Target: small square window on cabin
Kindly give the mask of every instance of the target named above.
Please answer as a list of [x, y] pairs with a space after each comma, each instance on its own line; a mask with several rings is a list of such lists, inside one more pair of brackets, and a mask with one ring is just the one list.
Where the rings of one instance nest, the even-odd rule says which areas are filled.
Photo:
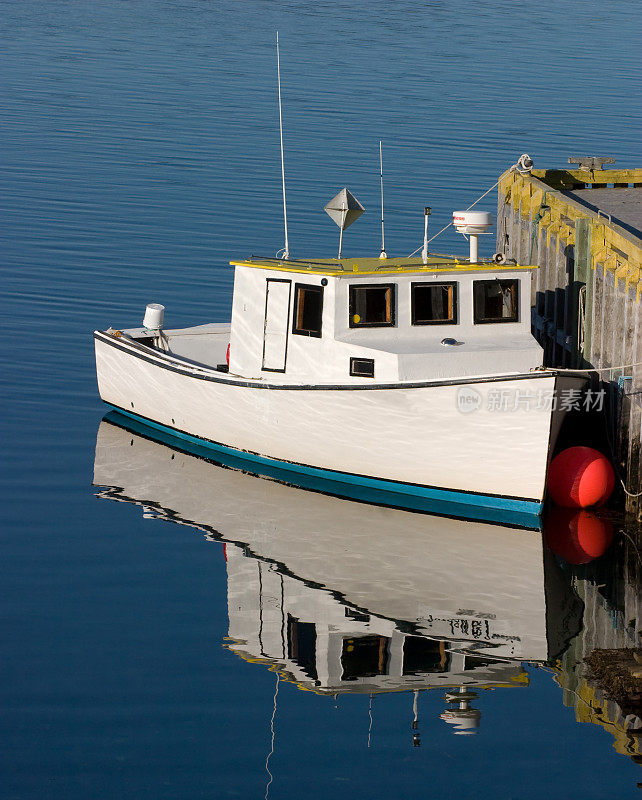
[[411, 320], [413, 325], [456, 324], [457, 320], [457, 298], [456, 283], [412, 283], [411, 288]]
[[295, 284], [295, 296], [293, 326], [293, 333], [317, 338], [321, 337], [322, 331], [323, 287], [312, 285]]
[[349, 290], [349, 324], [350, 328], [363, 327], [382, 327], [395, 325], [395, 284], [378, 284], [376, 285], [350, 285]]
[[517, 322], [519, 297], [518, 287], [519, 281], [515, 279], [502, 280], [498, 279], [474, 281], [473, 285], [474, 305], [474, 324], [509, 322]]
[[350, 376], [374, 378], [374, 359], [352, 357], [350, 360]]

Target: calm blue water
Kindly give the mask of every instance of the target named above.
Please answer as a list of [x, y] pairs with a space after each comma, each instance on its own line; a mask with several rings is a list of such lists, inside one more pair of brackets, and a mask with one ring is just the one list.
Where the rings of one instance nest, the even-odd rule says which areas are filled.
[[[230, 257], [272, 253], [283, 245], [273, 37], [280, 31], [291, 251], [297, 256], [334, 254], [338, 232], [321, 207], [346, 184], [368, 211], [345, 235], [344, 252], [379, 252], [378, 140], [384, 140], [387, 251], [407, 254], [422, 242], [424, 204], [433, 206], [433, 232], [447, 222], [453, 209], [472, 203], [524, 151], [540, 166], [564, 166], [569, 155], [612, 155], [622, 167], [640, 164], [640, 5], [628, 2], [395, 2], [204, 2], [7, 0], [3, 3], [1, 255], [2, 444], [3, 730], [3, 795], [9, 798], [122, 798], [264, 797], [276, 676], [267, 665], [246, 662], [228, 646], [228, 572], [221, 547], [181, 526], [143, 517], [132, 505], [97, 500], [92, 486], [96, 439], [103, 411], [95, 390], [92, 329], [137, 324], [148, 301], [164, 302], [169, 327], [226, 319], [231, 303]], [[422, 747], [412, 747], [412, 693], [359, 694], [324, 697], [282, 681], [279, 690], [269, 797], [562, 797], [634, 797], [640, 773], [631, 759], [613, 750], [613, 736], [599, 725], [577, 723], [551, 673], [526, 666], [530, 687], [484, 692], [482, 724], [476, 736], [456, 736], [441, 719], [444, 691], [422, 692]], [[446, 233], [440, 248], [452, 252], [466, 244]]]

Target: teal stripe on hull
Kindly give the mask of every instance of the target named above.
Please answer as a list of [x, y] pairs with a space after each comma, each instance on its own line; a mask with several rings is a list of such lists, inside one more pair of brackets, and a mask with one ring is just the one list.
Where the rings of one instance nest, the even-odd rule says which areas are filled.
[[116, 423], [119, 416], [127, 418], [126, 427], [132, 430], [211, 461], [233, 468], [265, 476], [303, 488], [369, 503], [439, 515], [491, 522], [533, 529], [539, 529], [542, 504], [534, 501], [483, 495], [384, 480], [286, 462], [235, 449], [182, 432], [116, 407], [110, 406], [114, 411], [106, 416]]

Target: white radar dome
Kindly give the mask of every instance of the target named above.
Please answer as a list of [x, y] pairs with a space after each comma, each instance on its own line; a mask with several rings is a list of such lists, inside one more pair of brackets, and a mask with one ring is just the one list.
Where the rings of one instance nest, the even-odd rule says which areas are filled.
[[474, 211], [455, 211], [453, 214], [453, 224], [458, 232], [465, 234], [481, 234], [486, 232], [493, 226], [493, 216], [490, 212]]

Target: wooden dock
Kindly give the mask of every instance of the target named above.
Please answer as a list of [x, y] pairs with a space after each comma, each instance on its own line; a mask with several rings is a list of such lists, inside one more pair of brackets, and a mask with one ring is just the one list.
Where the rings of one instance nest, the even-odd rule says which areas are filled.
[[606, 416], [605, 437], [612, 460], [620, 474], [625, 509], [629, 518], [642, 520], [642, 449], [642, 169], [591, 169], [589, 163], [578, 170], [533, 170], [525, 174], [508, 171], [501, 176], [498, 191], [497, 252], [524, 264], [539, 264], [533, 283], [532, 304], [532, 332], [545, 349], [545, 365], [569, 368], [596, 368], [605, 390]]

